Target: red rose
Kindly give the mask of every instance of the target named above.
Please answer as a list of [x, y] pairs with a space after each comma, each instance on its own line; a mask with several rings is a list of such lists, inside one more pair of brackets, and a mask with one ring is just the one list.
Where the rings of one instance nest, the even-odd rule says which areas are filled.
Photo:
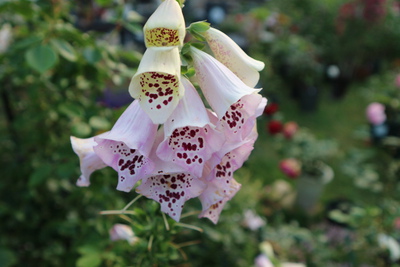
[[272, 135], [274, 135], [281, 132], [283, 127], [281, 122], [276, 120], [271, 120], [268, 124], [267, 126], [268, 130], [268, 132]]

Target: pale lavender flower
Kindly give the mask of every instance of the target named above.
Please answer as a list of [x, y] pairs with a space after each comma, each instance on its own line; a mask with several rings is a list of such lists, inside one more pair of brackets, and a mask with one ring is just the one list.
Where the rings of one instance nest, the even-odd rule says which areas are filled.
[[267, 256], [264, 254], [259, 254], [255, 259], [254, 263], [256, 267], [274, 267], [274, 266]]
[[244, 216], [243, 225], [253, 231], [255, 231], [264, 226], [266, 223], [261, 217], [251, 210], [246, 210], [244, 214]]
[[386, 121], [385, 106], [380, 103], [374, 102], [370, 104], [369, 104], [366, 110], [366, 116], [369, 122], [374, 125], [380, 125]]
[[128, 241], [128, 243], [132, 245], [138, 241], [138, 239], [135, 235], [132, 229], [132, 228], [127, 225], [123, 224], [115, 224], [109, 231], [111, 241], [124, 240]]

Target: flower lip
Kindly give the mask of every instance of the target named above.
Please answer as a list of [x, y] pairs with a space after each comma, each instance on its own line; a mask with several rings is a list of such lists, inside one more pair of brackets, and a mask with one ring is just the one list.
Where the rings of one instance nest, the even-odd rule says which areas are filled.
[[184, 92], [183, 88], [180, 83], [180, 65], [181, 65], [178, 48], [174, 48], [167, 51], [160, 51], [151, 49], [147, 49], [143, 56], [137, 71], [133, 77], [129, 86], [129, 92], [133, 98], [139, 99], [141, 107], [149, 116], [154, 123], [159, 124], [164, 123], [171, 114], [172, 114]]

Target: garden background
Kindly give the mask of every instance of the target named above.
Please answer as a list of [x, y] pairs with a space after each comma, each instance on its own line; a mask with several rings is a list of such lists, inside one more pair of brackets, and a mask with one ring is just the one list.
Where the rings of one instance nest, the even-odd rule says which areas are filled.
[[[124, 212], [103, 212], [122, 209], [138, 194], [116, 191], [116, 174], [109, 168], [94, 172], [89, 188], [76, 187], [75, 183], [80, 174], [78, 158], [71, 148], [70, 135], [86, 138], [108, 130], [132, 100], [127, 91], [129, 82], [139, 63], [144, 49], [142, 27], [159, 3], [155, 1], [66, 1], [60, 0], [42, 1], [2, 0], [0, 4], [0, 89], [1, 95], [0, 112], [0, 266], [284, 266], [289, 262], [303, 264], [297, 266], [400, 266], [400, 31], [400, 0], [329, 0], [205, 1], [187, 0], [183, 11], [187, 24], [204, 19], [230, 36], [250, 55], [266, 63], [258, 85], [269, 102], [264, 113], [258, 120], [259, 138], [249, 159], [234, 175], [243, 187], [226, 206], [217, 225], [205, 219], [198, 219], [195, 211], [201, 208], [195, 199], [186, 204], [180, 224], [162, 216], [158, 203], [141, 197]], [[109, 231], [115, 223], [123, 223], [131, 226], [137, 238], [136, 242], [110, 241]]]

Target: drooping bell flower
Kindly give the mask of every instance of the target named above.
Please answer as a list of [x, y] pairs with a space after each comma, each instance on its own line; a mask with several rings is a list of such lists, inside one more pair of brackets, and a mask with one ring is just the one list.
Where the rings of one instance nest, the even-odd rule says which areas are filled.
[[143, 56], [137, 71], [133, 77], [129, 86], [129, 91], [132, 97], [138, 99], [142, 108], [148, 115], [155, 124], [159, 124], [164, 123], [171, 114], [172, 114], [184, 92], [180, 84], [180, 71], [181, 63], [178, 48], [174, 48], [167, 51], [160, 51], [152, 49], [147, 49]]
[[72, 136], [71, 135], [70, 139], [73, 150], [78, 156], [80, 160], [80, 164], [81, 174], [77, 181], [77, 186], [86, 187], [90, 185], [90, 175], [96, 170], [102, 169], [107, 166], [101, 159], [101, 158], [97, 156], [93, 148], [93, 147], [98, 144], [94, 141], [94, 137], [83, 139]]
[[264, 68], [265, 64], [262, 62], [254, 59], [249, 56], [228, 36], [224, 33], [214, 28], [210, 28], [204, 33], [204, 37], [205, 37], [216, 59], [226, 66], [228, 68], [236, 75], [247, 85], [250, 87], [255, 87], [259, 80], [260, 75], [259, 72]]
[[127, 225], [123, 224], [114, 224], [112, 228], [109, 231], [111, 241], [124, 240], [126, 240], [129, 244], [133, 245], [134, 244], [139, 240], [135, 235], [131, 227]]
[[94, 149], [97, 155], [108, 165], [118, 172], [118, 182], [117, 189], [122, 191], [129, 192], [138, 181], [152, 172], [155, 167], [153, 162], [149, 159], [150, 153], [156, 134], [158, 125], [152, 123], [149, 117], [140, 107], [138, 100], [135, 100], [125, 111], [117, 121], [109, 133], [93, 138], [97, 144]]
[[[199, 196], [205, 188], [205, 185], [203, 181], [191, 174], [178, 165], [171, 162], [167, 162], [162, 160], [157, 157], [154, 150], [151, 154], [156, 167], [154, 171], [148, 177], [143, 179], [141, 185], [136, 188], [136, 192], [156, 201], [160, 203], [161, 207], [161, 211], [167, 214], [176, 221], [179, 221], [183, 206], [186, 201], [192, 198]], [[155, 147], [163, 140], [163, 131], [162, 129], [158, 132]]]
[[193, 85], [187, 79], [182, 77], [182, 84], [185, 89], [185, 94], [173, 113], [169, 118], [164, 125], [164, 139], [158, 147], [157, 154], [162, 160], [169, 162], [174, 162], [188, 172], [198, 177], [202, 175], [204, 163], [210, 158], [212, 154], [220, 149], [225, 140], [223, 134], [215, 129], [211, 123], [204, 105], [201, 99]]
[[234, 148], [223, 156], [221, 161], [215, 166], [215, 161], [216, 157], [207, 162], [205, 169], [205, 174], [201, 179], [207, 184], [206, 188], [199, 197], [202, 204], [202, 211], [199, 217], [204, 217], [209, 218], [212, 222], [216, 224], [219, 218], [219, 216], [225, 204], [237, 193], [241, 186], [233, 177], [233, 173], [242, 166], [249, 156], [253, 149], [253, 145], [258, 135], [255, 127], [246, 140], [239, 144]]
[[144, 37], [146, 48], [168, 49], [172, 47], [182, 46], [186, 31], [185, 27], [185, 23], [181, 8], [176, 0], [166, 0], [160, 4], [160, 5], [150, 17], [146, 23], [143, 30], [144, 32]]
[[262, 89], [255, 89], [250, 87], [245, 84], [230, 70], [224, 65], [214, 58], [206, 53], [195, 48], [191, 47], [193, 62], [196, 73], [197, 82], [198, 82], [205, 97], [212, 108], [218, 116], [218, 118], [222, 118], [230, 107], [233, 104], [246, 95], [253, 94], [258, 92]]
[[217, 124], [217, 128], [225, 133], [226, 137], [229, 142], [238, 142], [245, 139], [253, 129], [256, 122], [256, 117], [260, 116], [266, 104], [266, 98], [261, 108], [259, 108], [261, 103], [263, 100], [262, 96], [258, 94], [250, 94], [244, 96], [236, 102], [230, 106], [230, 108], [226, 111], [225, 115], [221, 118]]

